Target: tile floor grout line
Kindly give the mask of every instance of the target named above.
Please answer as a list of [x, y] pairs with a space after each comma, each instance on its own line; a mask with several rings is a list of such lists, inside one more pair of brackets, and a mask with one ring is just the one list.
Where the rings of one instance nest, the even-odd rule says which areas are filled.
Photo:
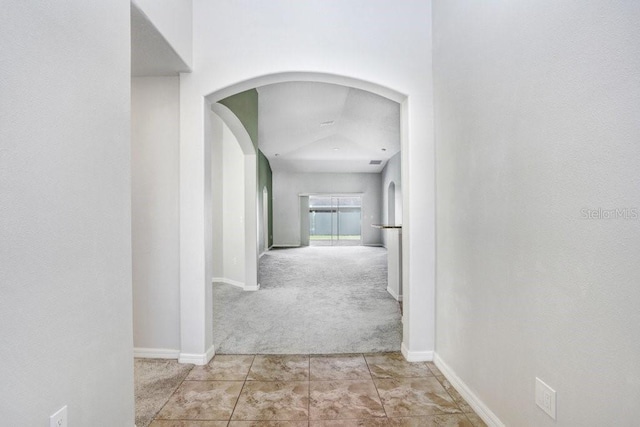
[[[434, 376], [445, 392], [449, 395], [456, 406], [460, 411], [466, 418], [466, 414], [462, 409], [459, 403], [458, 402], [449, 391], [445, 388], [443, 383], [439, 380], [437, 376], [434, 375]], [[446, 381], [446, 377], [442, 376], [442, 379], [443, 377]], [[465, 403], [467, 403], [465, 399]], [[453, 388], [452, 384], [451, 387]]]
[[307, 425], [309, 426], [310, 424], [311, 416], [310, 412], [311, 400], [311, 356], [309, 353], [308, 360], [308, 386], [307, 384], [308, 394], [307, 415]]
[[[306, 420], [299, 420], [301, 426], [306, 421], [308, 427], [312, 426], [311, 422], [343, 420], [343, 418], [333, 419], [328, 419], [320, 418], [317, 420], [311, 420], [310, 413], [311, 401], [311, 382], [316, 382], [320, 383], [338, 381], [343, 382], [371, 381], [373, 383], [385, 416], [344, 418], [344, 420], [360, 420], [370, 419], [383, 420], [381, 419], [391, 420], [399, 417], [390, 417], [382, 400], [380, 392], [375, 381], [376, 379], [383, 380], [386, 378], [375, 378], [372, 367], [364, 353], [350, 355], [360, 357], [364, 359], [369, 378], [333, 379], [322, 379], [311, 381], [311, 354], [299, 355], [307, 358], [308, 376], [305, 382], [308, 388], [308, 401], [307, 408], [308, 412]], [[458, 415], [475, 427], [480, 426], [472, 421], [471, 415], [478, 415], [473, 411], [469, 412], [465, 412], [461, 406], [467, 402], [463, 398], [459, 401], [454, 398], [455, 388], [451, 385], [452, 391], [444, 387], [443, 381], [446, 381], [446, 377], [435, 375], [429, 366], [427, 371], [431, 372], [431, 376], [426, 377], [416, 376], [407, 376], [397, 377], [392, 374], [387, 378], [392, 380], [407, 379], [419, 379], [434, 378], [438, 384], [447, 394], [451, 398], [452, 402], [459, 411]], [[150, 421], [152, 423], [155, 421], [178, 421], [180, 420], [158, 419], [158, 415], [168, 404], [185, 382], [192, 382], [209, 381], [207, 380], [197, 380], [188, 378], [191, 373], [197, 367], [191, 363], [190, 366], [167, 400], [162, 406], [153, 416]], [[243, 391], [250, 382], [249, 378], [252, 368], [258, 356], [254, 354], [245, 375], [243, 380], [237, 381], [243, 383], [228, 420], [218, 420], [221, 422], [226, 422], [227, 427], [231, 425], [232, 419]], [[416, 415], [407, 414], [400, 418], [415, 418], [436, 416], [438, 414], [422, 415], [414, 414]], [[267, 382], [284, 382], [299, 381], [299, 380], [272, 380]], [[228, 381], [226, 380], [211, 380], [211, 382]], [[215, 358], [204, 367], [214, 362]], [[444, 413], [440, 415], [455, 415]], [[318, 354], [317, 357], [321, 357], [324, 355]]]
[[149, 425], [155, 421], [158, 415], [164, 408], [169, 402], [173, 396], [184, 382], [192, 370], [194, 369], [195, 365], [192, 365], [192, 366], [181, 381], [180, 382], [173, 391], [167, 400], [158, 411], [154, 414], [149, 423]]
[[252, 360], [244, 380], [245, 382], [248, 381], [248, 378], [250, 374], [252, 368], [256, 358], [259, 355], [255, 354], [254, 354], [252, 358]]
[[468, 414], [463, 414], [468, 421], [469, 421], [471, 425], [475, 427], [475, 425], [472, 420], [468, 417]]
[[366, 357], [362, 354], [370, 374], [372, 383], [373, 383], [376, 390], [376, 392], [378, 396], [386, 418], [389, 419], [389, 417], [377, 386], [373, 377], [373, 373], [372, 372]]
[[250, 365], [242, 385], [240, 392], [236, 400], [233, 408], [229, 417], [229, 419], [227, 423], [227, 427], [230, 424], [234, 414], [237, 407], [237, 405], [244, 389], [247, 383], [250, 372], [257, 355], [254, 354]]

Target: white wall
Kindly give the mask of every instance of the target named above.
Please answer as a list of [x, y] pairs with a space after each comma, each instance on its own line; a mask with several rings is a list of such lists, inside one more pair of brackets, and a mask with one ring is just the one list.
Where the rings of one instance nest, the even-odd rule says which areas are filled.
[[131, 105], [132, 109], [132, 139], [131, 143], [132, 161], [132, 212], [134, 331], [134, 348], [180, 350], [179, 311], [179, 112], [179, 77], [140, 77], [132, 79]]
[[[640, 185], [638, 169], [640, 158], [640, 30], [640, 3], [628, 1], [567, 1], [483, 2], [446, 0], [434, 3], [434, 56], [437, 158], [437, 232], [438, 238], [437, 353], [506, 426], [637, 426], [640, 415], [640, 263], [640, 223], [638, 219], [584, 219], [582, 209], [640, 209]], [[557, 391], [557, 422], [552, 421], [534, 404], [534, 378], [538, 376]]]
[[223, 128], [222, 137], [222, 157], [223, 177], [222, 194], [223, 254], [223, 278], [236, 282], [243, 285], [245, 281], [245, 240], [244, 215], [245, 211], [244, 194], [245, 185], [244, 168], [244, 155], [236, 138], [227, 125], [220, 121]]
[[362, 244], [367, 245], [377, 245], [381, 244], [380, 230], [370, 226], [381, 222], [380, 215], [381, 204], [380, 191], [380, 174], [364, 173], [343, 174], [313, 173], [308, 174], [278, 171], [273, 171], [274, 235], [274, 246], [299, 246], [301, 237], [300, 204], [299, 195], [319, 193], [329, 194], [362, 193]]
[[0, 65], [0, 306], [0, 412], [3, 426], [47, 426], [51, 414], [67, 404], [69, 426], [133, 426], [134, 420], [131, 285], [131, 229], [129, 1], [94, 2], [71, 0], [63, 2], [4, 1], [0, 15], [0, 38], [3, 44]]
[[193, 60], [193, 44], [192, 39], [193, 35], [192, 16], [192, 0], [132, 0], [133, 3], [144, 13], [166, 40], [173, 49], [188, 66], [192, 68]]
[[[391, 222], [402, 225], [402, 192], [401, 169], [401, 153], [396, 153], [387, 163], [381, 173], [381, 192], [382, 196], [381, 209], [382, 224], [391, 224]], [[389, 203], [389, 185], [393, 182], [395, 186], [395, 198]], [[394, 208], [395, 218], [394, 222], [389, 220], [389, 210], [390, 204]], [[386, 245], [386, 232], [382, 232], [382, 242]]]
[[212, 246], [212, 274], [213, 278], [224, 278], [223, 250], [223, 232], [224, 228], [223, 219], [223, 161], [223, 134], [225, 126], [223, 122], [217, 114], [210, 112], [205, 117], [206, 123], [205, 130], [207, 139], [211, 147], [211, 184], [212, 192], [211, 196]]
[[202, 131], [207, 103], [201, 98], [212, 93], [215, 101], [271, 80], [275, 82], [288, 78], [281, 73], [313, 72], [322, 81], [345, 84], [378, 93], [386, 92], [394, 100], [402, 103], [404, 144], [403, 149], [403, 191], [405, 198], [403, 226], [409, 237], [404, 239], [405, 313], [404, 350], [411, 358], [429, 358], [434, 347], [435, 237], [433, 116], [432, 111], [431, 36], [431, 2], [395, 2], [360, 0], [341, 3], [339, 8], [332, 3], [321, 0], [294, 2], [283, 0], [269, 1], [220, 1], [194, 0], [193, 7], [194, 72], [181, 75], [181, 293], [186, 308], [181, 319], [182, 330], [191, 334], [183, 337], [183, 351], [198, 353], [205, 351], [207, 344], [202, 341], [203, 328], [212, 328], [204, 313], [207, 306], [196, 305], [201, 301], [210, 304], [204, 297], [208, 281], [204, 273], [204, 165], [205, 139]]

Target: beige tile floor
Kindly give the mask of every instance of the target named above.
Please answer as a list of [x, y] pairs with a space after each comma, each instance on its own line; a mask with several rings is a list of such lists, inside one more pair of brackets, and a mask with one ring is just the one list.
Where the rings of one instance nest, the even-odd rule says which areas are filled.
[[272, 355], [218, 355], [206, 366], [195, 366], [186, 378], [155, 417], [150, 427], [308, 427], [395, 426], [418, 427], [443, 426], [476, 427], [485, 425], [432, 362], [409, 363], [398, 353], [381, 354], [276, 356]]

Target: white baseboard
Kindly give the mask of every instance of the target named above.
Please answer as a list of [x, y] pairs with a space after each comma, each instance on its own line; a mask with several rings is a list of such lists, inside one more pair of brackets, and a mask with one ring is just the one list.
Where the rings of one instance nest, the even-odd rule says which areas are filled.
[[267, 249], [263, 250], [259, 256], [259, 258], [260, 258], [273, 248], [273, 246], [269, 246]]
[[416, 362], [433, 361], [434, 353], [433, 351], [409, 351], [406, 346], [404, 342], [401, 345], [401, 352], [407, 361], [412, 362]]
[[387, 287], [387, 291], [392, 297], [398, 301], [402, 301], [402, 295], [399, 295], [392, 290], [391, 288]]
[[212, 279], [212, 283], [223, 283], [234, 286], [244, 289], [245, 287], [244, 283], [234, 280], [226, 278], [220, 277], [215, 277], [213, 278]]
[[134, 358], [144, 358], [167, 359], [178, 359], [180, 354], [180, 350], [175, 349], [153, 348], [134, 348]]
[[189, 353], [180, 353], [178, 360], [179, 363], [183, 364], [187, 364], [204, 365], [208, 364], [215, 354], [214, 347], [212, 344], [211, 347], [204, 353], [197, 354]]
[[272, 245], [271, 248], [297, 248], [302, 246], [298, 243], [296, 244], [286, 244]]
[[245, 285], [245, 283], [230, 279], [227, 278], [215, 277], [213, 278], [212, 279], [212, 283], [222, 283], [238, 287], [246, 291], [255, 291], [259, 290], [260, 286], [260, 283], [255, 286], [249, 286]]
[[440, 357], [436, 352], [434, 359], [434, 363], [452, 385], [474, 410], [483, 421], [490, 427], [505, 427], [505, 425], [490, 409], [455, 373]]

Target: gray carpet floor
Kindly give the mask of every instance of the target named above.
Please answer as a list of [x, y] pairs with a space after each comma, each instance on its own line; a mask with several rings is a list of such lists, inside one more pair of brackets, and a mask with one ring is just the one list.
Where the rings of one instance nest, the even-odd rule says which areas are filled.
[[135, 418], [136, 427], [147, 427], [155, 416], [168, 400], [173, 393], [186, 377], [194, 365], [188, 364], [178, 364], [177, 360], [141, 359], [135, 359], [134, 366], [135, 410], [136, 417]]
[[261, 257], [259, 268], [260, 291], [248, 292], [230, 285], [218, 283], [213, 284], [214, 312], [214, 342], [216, 354], [300, 354], [359, 353], [396, 351], [400, 349], [402, 330], [399, 303], [386, 292], [387, 280], [386, 249], [377, 247], [309, 247], [271, 250]]

